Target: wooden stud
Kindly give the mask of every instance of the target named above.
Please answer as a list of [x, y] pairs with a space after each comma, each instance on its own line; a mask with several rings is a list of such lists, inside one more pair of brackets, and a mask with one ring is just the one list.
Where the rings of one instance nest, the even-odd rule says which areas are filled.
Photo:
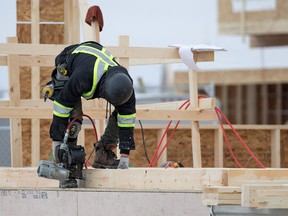
[[[39, 162], [40, 158], [40, 120], [38, 119], [31, 119], [31, 165], [36, 167]], [[39, 44], [40, 42], [40, 27], [39, 23], [40, 19], [39, 20], [40, 12], [40, 4], [39, 0], [32, 0], [31, 3], [31, 40], [33, 44]], [[33, 66], [31, 69], [31, 91], [32, 99], [40, 99], [40, 70], [39, 66]]]
[[[192, 146], [193, 166], [193, 167], [197, 168], [202, 167], [201, 150], [200, 136], [199, 127], [199, 122], [197, 121], [191, 121], [191, 132]], [[190, 69], [189, 70], [188, 72], [189, 76], [189, 86], [190, 104], [191, 110], [199, 110], [198, 99], [198, 89], [197, 76], [197, 72]]]
[[[10, 119], [10, 129], [11, 159], [11, 163], [12, 167], [16, 167], [23, 166], [22, 147], [22, 137], [21, 120], [20, 118], [16, 118], [14, 119]], [[14, 55], [10, 54], [12, 55], [8, 55], [8, 63], [9, 79], [10, 97], [9, 106], [13, 107], [17, 107], [19, 105], [20, 99], [20, 70], [19, 66], [18, 55]], [[11, 38], [7, 38], [7, 42], [10, 43], [17, 43], [17, 38], [13, 37], [9, 37]]]
[[223, 154], [223, 133], [221, 128], [214, 130], [214, 167], [223, 167], [223, 163], [224, 159]]
[[243, 110], [242, 107], [243, 102], [242, 95], [242, 87], [241, 85], [237, 85], [236, 88], [236, 123], [238, 124], [242, 124], [243, 113], [242, 110]]
[[271, 167], [276, 168], [280, 168], [281, 166], [281, 136], [280, 129], [276, 129], [271, 131]]

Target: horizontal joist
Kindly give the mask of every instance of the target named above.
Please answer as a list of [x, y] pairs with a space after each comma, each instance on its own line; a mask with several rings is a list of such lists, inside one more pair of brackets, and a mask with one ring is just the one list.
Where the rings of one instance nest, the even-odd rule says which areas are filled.
[[[197, 73], [198, 83], [201, 84], [213, 83], [217, 85], [236, 85], [259, 84], [263, 84], [284, 83], [288, 82], [288, 68], [272, 68], [270, 69], [257, 69], [235, 70], [222, 70], [204, 71], [200, 71]], [[188, 71], [180, 71], [175, 73], [175, 83], [180, 85], [187, 84], [188, 86]]]
[[[152, 61], [155, 65], [158, 61], [152, 59], [159, 59], [160, 62], [164, 60], [169, 60], [168, 63], [172, 63], [171, 59], [178, 60], [175, 62], [179, 62], [180, 56], [179, 58], [178, 48], [174, 48], [170, 47], [166, 48], [161, 48], [139, 47], [106, 47], [112, 53], [114, 57], [119, 58], [128, 58], [147, 59], [151, 62]], [[67, 45], [38, 44], [16, 44], [0, 43], [0, 54], [12, 54], [23, 55], [46, 56], [55, 56], [64, 49]], [[214, 61], [214, 51], [209, 51], [199, 52], [193, 51], [194, 55], [194, 60], [198, 62]], [[32, 64], [26, 59], [21, 60], [27, 64]], [[51, 59], [47, 60], [51, 63]], [[142, 63], [138, 61], [138, 65]], [[1, 60], [0, 62], [2, 62], [6, 60]], [[37, 63], [40, 64], [40, 62]]]
[[[139, 109], [149, 109], [158, 110], [163, 109], [174, 110], [178, 110], [181, 106], [183, 111], [189, 104], [190, 103], [184, 100], [182, 101], [169, 102], [155, 103], [139, 105], [136, 107]], [[216, 103], [216, 99], [214, 98], [204, 98], [198, 100], [199, 108], [200, 110], [205, 109], [213, 109]]]
[[[226, 170], [224, 169], [205, 168], [201, 169], [195, 168], [167, 169], [163, 168], [130, 168], [129, 170], [97, 169], [84, 169], [84, 175], [85, 181], [81, 181], [81, 188], [90, 188], [111, 190], [150, 191], [181, 191], [185, 192], [192, 191], [200, 191], [202, 187], [208, 187], [211, 185], [223, 186], [225, 183]], [[53, 187], [58, 187], [59, 182], [56, 180], [51, 180], [38, 177], [36, 168], [0, 168], [0, 188], [7, 188], [15, 187], [24, 188], [30, 187], [34, 188]]]
[[[145, 104], [137, 105], [136, 107], [137, 111], [139, 109], [144, 109], [163, 110], [178, 110], [180, 106], [184, 104], [183, 108], [182, 108], [184, 111], [185, 107], [190, 103], [186, 103], [187, 102], [183, 100], [184, 101], [177, 101], [169, 102], [157, 103]], [[21, 99], [19, 102], [19, 107], [28, 107], [26, 108], [33, 107], [52, 107], [53, 105], [52, 101], [48, 100], [45, 102], [41, 99]], [[216, 100], [215, 98], [205, 98], [203, 99], [199, 99], [199, 110], [208, 109], [213, 109], [215, 104]], [[84, 108], [89, 107], [94, 107], [95, 105], [95, 101], [93, 100], [86, 100], [82, 99], [82, 105]], [[0, 107], [7, 107], [9, 106], [9, 102], [8, 100], [7, 100], [0, 101]]]
[[[159, 110], [141, 109], [137, 109], [137, 119], [142, 120], [186, 120], [203, 121], [207, 121], [216, 120], [217, 118], [215, 111], [209, 110], [205, 111], [183, 110], [176, 111], [174, 110]], [[28, 108], [26, 107], [0, 107], [0, 118], [19, 118], [52, 119], [52, 108], [42, 107], [37, 107], [39, 108], [33, 107]], [[82, 110], [84, 113], [94, 119], [105, 119], [106, 113], [105, 109], [87, 108]]]

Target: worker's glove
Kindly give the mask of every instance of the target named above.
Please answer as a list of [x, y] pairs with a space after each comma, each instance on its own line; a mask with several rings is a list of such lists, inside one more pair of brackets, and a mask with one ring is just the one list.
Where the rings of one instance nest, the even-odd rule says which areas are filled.
[[128, 128], [122, 129], [122, 127], [119, 131], [119, 149], [122, 150], [133, 150], [135, 149], [134, 134], [134, 128]]
[[129, 165], [129, 157], [121, 156], [120, 159], [117, 169], [128, 169]]
[[56, 163], [59, 163], [60, 161], [58, 155], [59, 155], [59, 151], [61, 142], [59, 141], [52, 141], [52, 154], [54, 159]]

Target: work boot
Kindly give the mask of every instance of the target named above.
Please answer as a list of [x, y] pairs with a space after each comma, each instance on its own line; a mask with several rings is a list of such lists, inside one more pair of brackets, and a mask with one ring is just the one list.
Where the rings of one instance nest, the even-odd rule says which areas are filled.
[[117, 169], [118, 163], [119, 165], [119, 160], [117, 160], [117, 156], [115, 154], [112, 150], [116, 148], [117, 146], [117, 144], [109, 144], [105, 145], [102, 141], [98, 141], [95, 146], [96, 151], [95, 153], [94, 162], [92, 166], [94, 168], [100, 168]]
[[78, 188], [77, 180], [73, 178], [71, 178], [69, 179], [63, 180], [59, 182], [59, 188]]

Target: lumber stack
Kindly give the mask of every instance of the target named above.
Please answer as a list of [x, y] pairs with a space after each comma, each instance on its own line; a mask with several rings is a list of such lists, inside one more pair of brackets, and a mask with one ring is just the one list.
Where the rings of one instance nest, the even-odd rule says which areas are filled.
[[204, 187], [202, 190], [203, 194], [202, 195], [203, 200], [202, 201], [203, 204], [209, 206], [232, 205], [237, 206], [255, 208], [278, 209], [288, 209], [288, 180], [287, 169], [247, 169], [235, 170], [228, 170], [227, 182], [227, 186]]

